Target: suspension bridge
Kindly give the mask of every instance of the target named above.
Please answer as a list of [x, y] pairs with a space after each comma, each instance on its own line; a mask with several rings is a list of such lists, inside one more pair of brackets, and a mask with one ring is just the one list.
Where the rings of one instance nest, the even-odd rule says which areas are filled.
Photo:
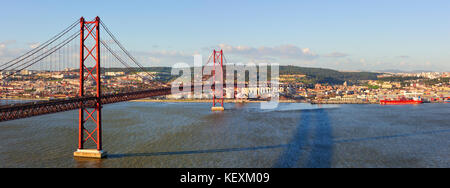
[[[102, 139], [102, 109], [104, 105], [152, 97], [170, 95], [172, 91], [172, 85], [156, 81], [154, 74], [150, 72], [124, 47], [101, 19], [97, 17], [93, 20], [89, 21], [82, 18], [77, 20], [65, 29], [47, 41], [24, 53], [20, 56], [0, 65], [0, 93], [0, 122], [9, 121], [43, 115], [75, 110], [79, 110], [78, 123], [78, 150], [73, 154], [77, 157], [104, 158], [107, 153], [103, 152]], [[209, 78], [213, 77], [214, 82], [219, 78], [223, 82], [223, 75], [216, 77], [216, 64], [220, 66], [218, 72], [222, 73], [224, 57], [222, 50], [218, 51], [214, 50], [206, 65], [214, 62], [214, 68]], [[223, 110], [223, 96], [218, 98], [213, 93], [213, 110]], [[196, 87], [192, 83], [191, 92]], [[211, 88], [215, 94], [215, 84]], [[100, 35], [106, 30], [106, 36]], [[218, 102], [220, 106], [216, 106]]]

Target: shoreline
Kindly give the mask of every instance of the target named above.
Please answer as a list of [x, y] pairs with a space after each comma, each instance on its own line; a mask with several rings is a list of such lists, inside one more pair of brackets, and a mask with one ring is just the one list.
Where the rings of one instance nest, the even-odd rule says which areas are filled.
[[[160, 100], [156, 99], [140, 99], [138, 100], [132, 100], [129, 102], [144, 102], [163, 103], [211, 103], [214, 101], [211, 99], [204, 100], [200, 99], [164, 99]], [[224, 103], [254, 103], [271, 102], [269, 101], [262, 101], [242, 100], [226, 99], [225, 98]], [[280, 103], [310, 103], [305, 101], [287, 100], [279, 100]]]
[[51, 99], [43, 99], [27, 98], [0, 98], [0, 101], [12, 100], [19, 101], [48, 101]]
[[[140, 102], [161, 103], [211, 103], [214, 101], [211, 99], [140, 99], [136, 100], [131, 100], [128, 102]], [[375, 102], [351, 101], [318, 101], [312, 100], [314, 101], [298, 100], [280, 100], [277, 102], [282, 103], [307, 103], [316, 105], [325, 104], [380, 104], [379, 102]], [[271, 101], [253, 100], [240, 100], [230, 99], [226, 99], [225, 98], [224, 103], [256, 103], [269, 102]], [[18, 101], [50, 101], [50, 99], [39, 99], [19, 98], [0, 98], [0, 101], [5, 101], [9, 100]], [[437, 102], [433, 101], [434, 102], [426, 102], [423, 104], [448, 104], [448, 102], [441, 101]]]
[[[200, 99], [141, 99], [137, 100], [132, 100], [129, 102], [140, 102], [159, 103], [211, 103], [214, 101], [211, 99], [204, 100]], [[286, 100], [280, 100], [277, 102], [282, 103], [306, 103], [315, 105], [326, 104], [381, 104], [378, 102], [372, 102], [350, 101], [308, 101]], [[243, 100], [226, 99], [225, 98], [224, 103], [256, 103], [269, 102], [271, 101]], [[444, 102], [427, 102], [423, 104], [447, 104]]]

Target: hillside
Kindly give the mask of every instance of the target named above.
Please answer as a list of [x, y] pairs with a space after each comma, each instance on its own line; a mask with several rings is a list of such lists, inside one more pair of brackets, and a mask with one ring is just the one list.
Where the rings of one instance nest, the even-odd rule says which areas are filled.
[[[317, 83], [334, 85], [337, 84], [342, 84], [347, 81], [349, 84], [354, 83], [359, 80], [377, 80], [377, 73], [367, 72], [341, 72], [334, 70], [330, 69], [318, 68], [312, 68], [292, 66], [280, 66], [280, 75], [285, 75], [302, 74], [307, 76], [297, 81], [307, 84], [313, 84]], [[176, 76], [170, 76], [172, 68], [168, 67], [146, 67], [145, 70], [149, 72], [159, 72], [160, 78], [164, 81], [172, 80], [176, 78]], [[108, 69], [108, 71], [114, 71], [114, 69]]]
[[280, 75], [301, 74], [308, 75], [305, 79], [299, 81], [309, 84], [321, 83], [324, 84], [341, 84], [345, 82], [353, 83], [359, 80], [377, 80], [377, 73], [367, 72], [341, 72], [334, 70], [330, 69], [316, 68], [311, 68], [291, 66], [280, 66]]

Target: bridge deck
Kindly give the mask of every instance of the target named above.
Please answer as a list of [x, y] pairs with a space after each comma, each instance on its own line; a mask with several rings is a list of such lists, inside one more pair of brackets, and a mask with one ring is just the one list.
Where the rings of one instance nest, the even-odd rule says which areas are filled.
[[[67, 99], [32, 102], [20, 104], [16, 104], [7, 106], [0, 107], [0, 122], [8, 121], [42, 115], [74, 110], [78, 109], [82, 107], [95, 107], [98, 98], [91, 96], [87, 96], [85, 97], [79, 97]], [[167, 88], [154, 89], [139, 91], [128, 92], [115, 94], [109, 94], [101, 96], [101, 104], [109, 104], [151, 97], [169, 95], [171, 94], [171, 87], [165, 87]]]

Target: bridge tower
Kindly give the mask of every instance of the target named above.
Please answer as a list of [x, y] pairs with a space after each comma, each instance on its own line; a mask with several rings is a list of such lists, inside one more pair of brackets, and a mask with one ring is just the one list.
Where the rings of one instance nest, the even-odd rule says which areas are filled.
[[[213, 85], [212, 89], [213, 93], [213, 104], [212, 111], [224, 111], [224, 94], [223, 89], [224, 81], [223, 62], [224, 58], [223, 54], [223, 50], [218, 51], [214, 50], [212, 55], [213, 59], [213, 73], [212, 71], [213, 79]], [[220, 79], [218, 81], [222, 87], [217, 87], [216, 83], [216, 79]], [[216, 73], [219, 73], [219, 76], [216, 76]], [[220, 106], [216, 106], [219, 102]]]
[[[102, 144], [102, 112], [101, 89], [101, 76], [100, 41], [100, 18], [98, 17], [93, 21], [87, 21], [82, 17], [80, 20], [80, 77], [79, 97], [85, 97], [93, 94], [86, 95], [86, 90], [87, 82], [93, 80], [95, 84], [94, 88], [96, 93], [94, 94], [95, 98], [94, 102], [87, 102], [80, 105], [79, 114], [78, 150], [74, 153], [74, 157], [100, 158], [104, 158], [107, 153], [103, 151]], [[96, 145], [96, 149], [85, 149], [85, 143], [92, 140]], [[94, 124], [94, 130], [87, 130], [86, 124], [90, 121]]]

